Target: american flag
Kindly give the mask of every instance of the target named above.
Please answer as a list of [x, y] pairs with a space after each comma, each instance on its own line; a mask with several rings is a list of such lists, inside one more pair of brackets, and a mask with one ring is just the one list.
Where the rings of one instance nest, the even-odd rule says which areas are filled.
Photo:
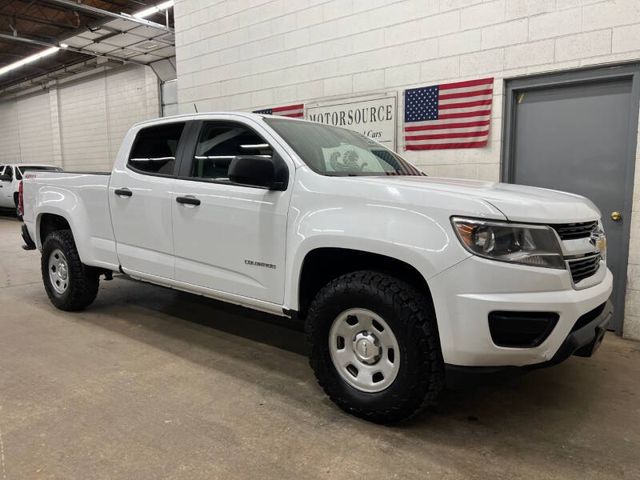
[[493, 87], [493, 78], [488, 78], [405, 90], [404, 132], [405, 150], [422, 150], [483, 147], [487, 144], [489, 132]]
[[258, 110], [253, 111], [253, 113], [273, 115], [283, 116], [295, 118], [302, 118], [304, 115], [304, 104], [293, 104], [295, 105], [290, 105], [270, 108]]

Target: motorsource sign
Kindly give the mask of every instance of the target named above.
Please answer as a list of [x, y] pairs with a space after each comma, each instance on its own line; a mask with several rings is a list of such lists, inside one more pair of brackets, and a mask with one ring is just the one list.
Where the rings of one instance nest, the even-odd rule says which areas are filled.
[[396, 94], [365, 99], [354, 100], [346, 100], [306, 105], [306, 119], [320, 123], [342, 127], [354, 130], [370, 137], [383, 144], [392, 150], [396, 149], [396, 134], [397, 100]]

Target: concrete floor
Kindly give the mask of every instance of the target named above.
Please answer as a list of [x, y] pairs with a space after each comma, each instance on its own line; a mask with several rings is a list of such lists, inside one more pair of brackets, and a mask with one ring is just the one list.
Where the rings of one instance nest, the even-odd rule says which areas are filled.
[[572, 358], [560, 366], [523, 375], [456, 378], [438, 407], [408, 424], [394, 427], [376, 426], [346, 415], [329, 402], [317, 386], [304, 354], [303, 334], [279, 320], [197, 297], [119, 278], [102, 283], [98, 301], [84, 313], [70, 314], [52, 308], [41, 285], [38, 252], [22, 252], [17, 220], [0, 215], [0, 479], [144, 479], [177, 478], [192, 479], [435, 478], [439, 479], [640, 478], [640, 344], [609, 335], [593, 359]]

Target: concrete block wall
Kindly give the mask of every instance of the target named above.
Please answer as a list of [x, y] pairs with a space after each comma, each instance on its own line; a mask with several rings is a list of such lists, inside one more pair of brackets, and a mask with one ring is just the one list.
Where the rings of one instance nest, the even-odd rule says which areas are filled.
[[490, 146], [484, 149], [464, 151], [406, 152], [407, 157], [433, 174], [493, 180], [498, 179], [502, 121], [502, 82], [505, 78], [640, 58], [640, 3], [636, 0], [492, 0], [222, 0], [214, 1], [178, 0], [176, 7], [176, 28], [179, 111], [192, 112], [194, 102], [200, 111], [227, 109], [247, 110], [284, 103], [316, 100], [329, 97], [402, 90], [411, 87], [492, 75], [496, 78]]
[[[629, 248], [629, 256], [628, 281], [626, 299], [624, 335], [631, 338], [640, 339], [640, 147], [636, 155], [636, 165], [634, 182], [635, 186], [633, 196], [630, 243]], [[640, 129], [638, 135], [638, 145], [640, 145]]]
[[121, 144], [122, 139], [131, 125], [145, 119], [154, 118], [160, 116], [159, 84], [156, 75], [148, 68], [134, 68], [117, 71], [106, 77], [107, 113], [109, 140], [109, 157], [114, 159]]
[[0, 102], [0, 163], [15, 163], [20, 157], [20, 149], [17, 106], [17, 102]]
[[47, 95], [38, 95], [24, 98], [19, 101], [17, 105], [18, 121], [18, 137], [20, 140], [20, 156], [23, 162], [28, 163], [51, 163], [51, 157], [50, 153], [52, 141], [51, 118], [49, 110], [49, 99]]
[[94, 77], [67, 84], [58, 89], [63, 161], [65, 168], [71, 170], [100, 170], [107, 167], [109, 156], [109, 137], [107, 117], [106, 94], [106, 81], [103, 75]]
[[[192, 112], [194, 102], [200, 110], [247, 110], [276, 105], [377, 92], [398, 91], [411, 87], [490, 76], [495, 78], [493, 109], [489, 146], [481, 149], [403, 152], [406, 157], [433, 175], [499, 180], [504, 79], [539, 73], [631, 61], [640, 61], [640, 0], [177, 0], [175, 7], [179, 112]], [[627, 335], [640, 339], [640, 196], [640, 165], [636, 170], [636, 181], [627, 302]], [[399, 113], [404, 111], [400, 94]]]
[[58, 89], [62, 146], [62, 152], [65, 168], [76, 170], [92, 170], [103, 171], [110, 170], [125, 133], [134, 123], [159, 116], [159, 102], [157, 81], [150, 69], [143, 67], [129, 67], [94, 76], [66, 84]]
[[16, 101], [0, 103], [0, 150], [0, 162], [14, 163], [21, 162], [35, 163], [40, 162], [50, 163], [50, 147], [52, 143], [49, 104], [49, 98], [45, 93], [23, 97]]
[[130, 66], [117, 70], [102, 72], [58, 85], [53, 85], [47, 90], [18, 98], [0, 102], [0, 162], [24, 163], [33, 162], [60, 165], [69, 170], [110, 170], [124, 135], [129, 127], [136, 122], [159, 116], [159, 94], [157, 78], [149, 67]]

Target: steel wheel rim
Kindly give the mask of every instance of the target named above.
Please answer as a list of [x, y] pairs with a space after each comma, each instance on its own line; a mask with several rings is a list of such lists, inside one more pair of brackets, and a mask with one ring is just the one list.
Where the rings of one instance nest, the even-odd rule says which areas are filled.
[[329, 335], [329, 348], [331, 359], [335, 368], [343, 380], [356, 389], [363, 392], [372, 393], [379, 392], [389, 387], [397, 376], [400, 364], [400, 352], [397, 340], [392, 330], [382, 317], [367, 309], [353, 308], [343, 312], [334, 319]]
[[70, 278], [69, 277], [69, 271], [67, 259], [63, 252], [59, 249], [55, 249], [50, 255], [48, 265], [48, 271], [51, 285], [55, 292], [61, 295], [65, 293], [68, 288]]

